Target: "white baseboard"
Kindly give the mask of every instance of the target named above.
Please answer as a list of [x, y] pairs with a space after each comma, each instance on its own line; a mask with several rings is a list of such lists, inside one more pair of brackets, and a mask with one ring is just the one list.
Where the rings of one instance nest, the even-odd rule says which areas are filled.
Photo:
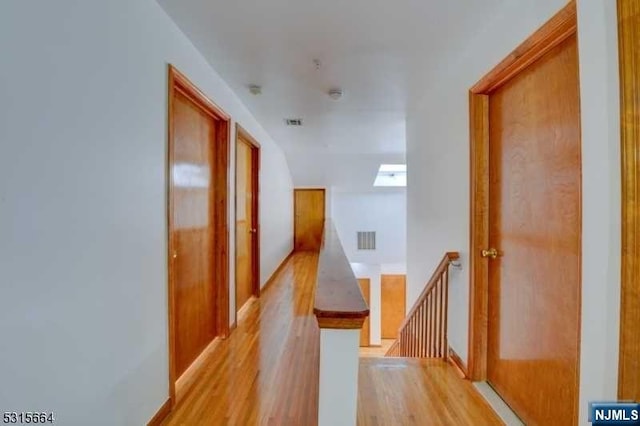
[[495, 391], [490, 385], [485, 382], [474, 382], [473, 384], [478, 391], [491, 407], [504, 422], [508, 426], [524, 426], [524, 424]]

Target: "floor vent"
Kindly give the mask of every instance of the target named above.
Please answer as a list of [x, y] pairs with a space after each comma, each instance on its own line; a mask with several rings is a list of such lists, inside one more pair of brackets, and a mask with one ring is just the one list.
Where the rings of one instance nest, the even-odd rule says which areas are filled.
[[357, 244], [358, 250], [376, 250], [376, 231], [357, 231]]

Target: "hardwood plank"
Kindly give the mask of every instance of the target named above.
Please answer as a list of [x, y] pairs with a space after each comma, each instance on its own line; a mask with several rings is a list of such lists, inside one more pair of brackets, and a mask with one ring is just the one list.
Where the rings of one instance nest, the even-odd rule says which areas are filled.
[[365, 347], [360, 347], [359, 352], [359, 357], [385, 357], [386, 354], [395, 341], [395, 339], [381, 339], [381, 345], [376, 346], [372, 345]]
[[640, 157], [640, 0], [618, 0], [618, 23], [620, 74], [621, 117], [622, 191], [622, 272], [618, 396], [621, 400], [640, 400], [640, 212], [640, 174], [638, 158]]
[[435, 360], [408, 358], [361, 358], [359, 373], [358, 426], [409, 425], [455, 425], [494, 426], [504, 424], [477, 392], [470, 381], [461, 379], [453, 367], [443, 360]]

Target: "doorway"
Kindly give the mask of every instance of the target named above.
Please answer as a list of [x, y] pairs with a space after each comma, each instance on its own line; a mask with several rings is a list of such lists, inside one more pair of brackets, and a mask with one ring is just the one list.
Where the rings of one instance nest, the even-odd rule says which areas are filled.
[[471, 251], [470, 375], [473, 380], [486, 380], [526, 424], [566, 425], [578, 423], [578, 400], [581, 280], [581, 150], [578, 67], [575, 2], [568, 5], [471, 89]]
[[260, 265], [259, 242], [260, 238], [259, 217], [259, 176], [260, 150], [258, 142], [253, 138], [240, 126], [236, 124], [235, 212], [235, 265], [236, 321], [238, 312], [252, 296], [259, 297], [260, 289]]
[[181, 395], [181, 388], [178, 382], [192, 372], [197, 361], [218, 336], [226, 336], [228, 332], [228, 267], [227, 192], [229, 125], [229, 117], [173, 66], [169, 66], [168, 139], [168, 235], [169, 362], [170, 396], [173, 405]]
[[294, 223], [294, 249], [297, 251], [316, 251], [320, 249], [322, 241], [325, 217], [325, 189], [294, 189], [294, 210], [295, 214]]
[[402, 274], [381, 274], [381, 335], [382, 339], [398, 339], [398, 331], [405, 318], [406, 312], [406, 275]]

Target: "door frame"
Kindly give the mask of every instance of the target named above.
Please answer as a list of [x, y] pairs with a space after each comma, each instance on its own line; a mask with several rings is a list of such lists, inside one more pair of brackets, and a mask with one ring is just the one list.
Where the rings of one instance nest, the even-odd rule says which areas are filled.
[[618, 400], [637, 400], [640, 396], [640, 380], [638, 380], [640, 352], [640, 325], [636, 320], [640, 311], [637, 295], [640, 290], [640, 247], [638, 240], [640, 233], [640, 210], [637, 205], [640, 201], [640, 167], [636, 159], [640, 156], [640, 145], [638, 141], [640, 134], [640, 106], [635, 99], [640, 88], [640, 82], [638, 65], [633, 52], [639, 47], [640, 27], [640, 19], [628, 19], [628, 14], [634, 8], [638, 9], [638, 0], [618, 0], [617, 5], [618, 36], [619, 44], [621, 131], [622, 221], [621, 250], [622, 255], [621, 276], [620, 327], [618, 385]]
[[[228, 337], [229, 331], [229, 267], [228, 250], [229, 242], [228, 219], [228, 186], [229, 164], [230, 116], [214, 103], [183, 74], [169, 63], [168, 68], [168, 107], [167, 111], [168, 135], [166, 172], [167, 176], [167, 222], [168, 308], [169, 387], [169, 397], [173, 408], [182, 393], [182, 389], [176, 389], [177, 376], [175, 362], [175, 287], [172, 264], [173, 244], [171, 219], [173, 214], [173, 206], [171, 190], [173, 179], [171, 169], [174, 135], [173, 111], [175, 92], [179, 91], [204, 110], [218, 120], [219, 129], [213, 149], [214, 155], [213, 161], [214, 203], [213, 216], [215, 235], [222, 237], [214, 239], [214, 282], [216, 298], [216, 336]], [[211, 343], [192, 364], [192, 367], [199, 363], [200, 357], [208, 352]], [[181, 377], [192, 373], [193, 369], [189, 367]]]
[[[293, 220], [294, 224], [293, 235], [293, 250], [296, 251], [296, 235], [297, 227], [296, 214], [297, 210], [296, 193], [298, 191], [322, 191], [323, 195], [323, 218], [326, 223], [327, 216], [326, 211], [327, 207], [326, 192], [326, 188], [318, 187], [295, 187], [293, 191], [293, 205], [294, 215]], [[324, 223], [323, 228], [324, 230]]]
[[[252, 247], [253, 251], [252, 255], [254, 260], [252, 267], [252, 294], [256, 297], [260, 297], [260, 223], [259, 208], [260, 182], [259, 175], [261, 154], [259, 142], [247, 131], [237, 122], [235, 126], [236, 133], [235, 137], [234, 154], [235, 163], [234, 168], [234, 269], [237, 264], [237, 227], [235, 226], [237, 214], [238, 196], [237, 190], [238, 174], [238, 165], [237, 148], [241, 140], [246, 142], [250, 145], [252, 158], [252, 168], [251, 175], [253, 191], [252, 204], [252, 220], [255, 225], [256, 232], [251, 235], [253, 240]], [[237, 273], [235, 273], [234, 280], [235, 304], [235, 312], [234, 329], [237, 324], [237, 313], [239, 309], [237, 305], [237, 290], [238, 286]]]
[[485, 381], [487, 377], [488, 330], [488, 274], [489, 268], [487, 259], [481, 257], [481, 250], [489, 248], [489, 95], [549, 51], [577, 32], [577, 13], [575, 1], [571, 1], [528, 38], [472, 87], [469, 92], [470, 155], [470, 237], [469, 256], [470, 260], [469, 303], [469, 329], [467, 373], [472, 381]]

